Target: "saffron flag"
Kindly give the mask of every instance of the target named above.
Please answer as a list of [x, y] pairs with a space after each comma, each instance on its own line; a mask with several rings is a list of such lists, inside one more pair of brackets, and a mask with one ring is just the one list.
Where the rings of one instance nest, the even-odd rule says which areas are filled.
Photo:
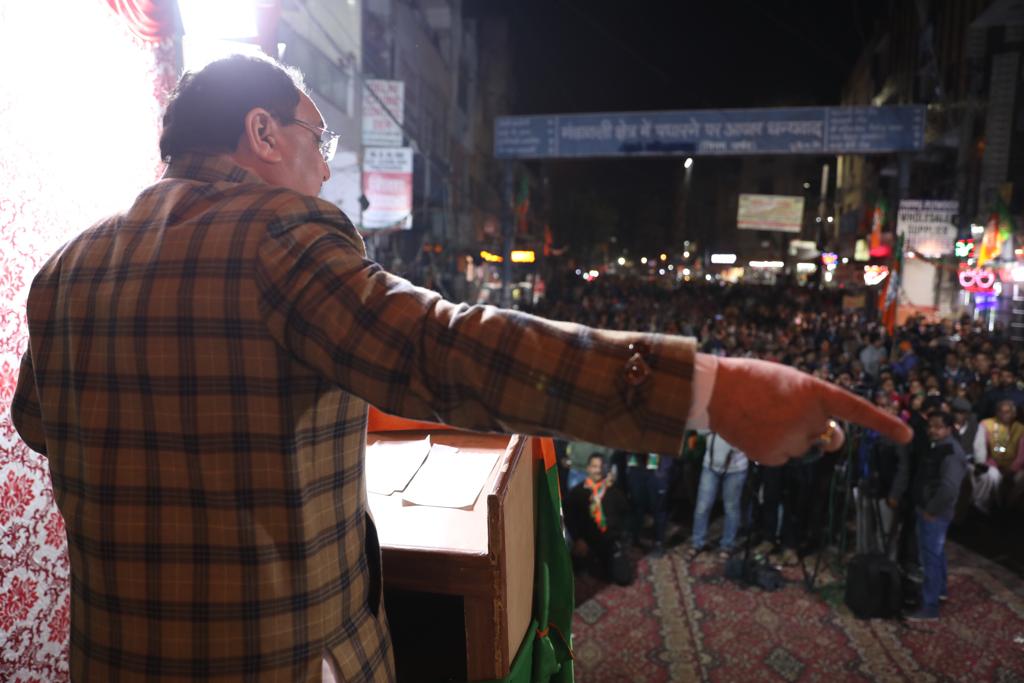
[[978, 251], [978, 259], [977, 264], [979, 268], [989, 261], [998, 259], [1003, 256], [1002, 252], [1006, 246], [1012, 246], [1013, 222], [1008, 208], [1001, 198], [997, 198], [995, 208], [990, 215], [986, 226], [981, 245]]
[[879, 299], [879, 309], [881, 313], [881, 320], [891, 338], [895, 334], [896, 319], [898, 304], [903, 246], [903, 238], [901, 235], [898, 239], [896, 258], [892, 266], [883, 291]]

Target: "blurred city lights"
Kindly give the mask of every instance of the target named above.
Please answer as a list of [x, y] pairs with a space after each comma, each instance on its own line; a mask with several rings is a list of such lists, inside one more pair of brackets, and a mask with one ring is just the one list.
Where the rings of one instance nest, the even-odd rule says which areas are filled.
[[626, 261], [627, 260], [623, 257], [619, 257], [617, 260], [618, 265], [623, 266], [625, 265]]
[[712, 264], [725, 265], [731, 265], [736, 263], [737, 255], [733, 253], [718, 253], [711, 255], [710, 260]]
[[642, 265], [643, 264], [647, 264], [648, 260], [647, 257], [641, 257], [640, 261]]
[[866, 285], [873, 286], [882, 282], [889, 274], [889, 270], [887, 266], [877, 265], [868, 265], [864, 267], [864, 281]]
[[690, 258], [690, 252], [688, 251], [684, 251], [683, 254], [683, 258]]
[[485, 250], [480, 251], [480, 256], [485, 262], [494, 263], [502, 263], [504, 259], [502, 256]]
[[512, 250], [510, 256], [512, 263], [534, 263], [536, 259], [535, 251], [531, 250]]
[[684, 168], [686, 169], [690, 169], [693, 165], [694, 161], [692, 157], [687, 157], [684, 162]]
[[666, 261], [667, 259], [668, 258], [666, 253], [662, 253], [659, 255], [659, 259], [662, 261]]

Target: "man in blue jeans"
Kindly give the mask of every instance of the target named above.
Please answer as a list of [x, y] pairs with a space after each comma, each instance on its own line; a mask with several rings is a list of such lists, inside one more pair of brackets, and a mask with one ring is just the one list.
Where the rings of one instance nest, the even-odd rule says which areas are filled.
[[686, 559], [691, 560], [706, 549], [708, 522], [721, 485], [723, 504], [725, 511], [725, 523], [723, 535], [719, 545], [721, 559], [727, 559], [735, 547], [736, 536], [740, 524], [741, 498], [748, 467], [748, 461], [745, 455], [717, 434], [711, 433], [706, 439], [706, 447], [694, 515], [692, 543]]
[[[947, 529], [954, 515], [956, 502], [966, 470], [966, 459], [959, 441], [953, 437], [954, 422], [951, 413], [936, 410], [929, 415], [927, 431], [930, 445], [919, 464], [914, 477], [913, 498], [915, 509], [919, 557], [924, 576], [921, 607], [906, 617], [912, 620], [933, 620], [939, 617], [939, 602], [947, 597], [947, 564], [944, 549]], [[906, 466], [902, 464], [893, 491], [903, 491], [908, 477]]]

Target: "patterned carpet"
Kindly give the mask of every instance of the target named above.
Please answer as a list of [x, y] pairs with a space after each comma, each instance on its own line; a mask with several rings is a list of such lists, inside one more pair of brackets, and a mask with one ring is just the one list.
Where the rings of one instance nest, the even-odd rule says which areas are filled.
[[577, 606], [574, 628], [576, 679], [579, 683], [690, 681], [739, 682], [764, 681], [969, 681], [1024, 682], [1024, 580], [1009, 571], [953, 543], [948, 544], [950, 597], [938, 622], [861, 621], [842, 604], [842, 587], [828, 571], [818, 580], [819, 590], [812, 594], [803, 587], [799, 566], [784, 569], [787, 585], [774, 593], [740, 586], [722, 577], [723, 563], [707, 554], [687, 564], [679, 547], [659, 559], [641, 558], [636, 583], [623, 589], [585, 576], [577, 579]]

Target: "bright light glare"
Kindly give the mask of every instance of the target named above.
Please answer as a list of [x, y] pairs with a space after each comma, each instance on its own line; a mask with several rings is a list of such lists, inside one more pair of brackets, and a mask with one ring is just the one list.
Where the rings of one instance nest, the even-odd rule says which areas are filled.
[[979, 235], [984, 233], [985, 229], [983, 225], [975, 224], [971, 224], [971, 231], [972, 235]]
[[1024, 266], [1017, 266], [1012, 269], [1012, 278], [1014, 282], [1024, 282]]
[[[3, 309], [6, 295], [19, 302], [19, 313], [2, 316], [6, 324], [21, 317], [17, 283], [24, 277], [26, 282], [53, 250], [92, 222], [129, 204], [139, 190], [157, 179], [162, 171], [157, 145], [162, 107], [153, 95], [159, 74], [152, 51], [133, 41], [120, 18], [103, 3], [39, 3], [0, 3], [0, 62], [9, 65], [0, 81], [0, 130], [9, 132], [0, 144], [0, 249], [18, 268], [4, 273], [15, 282], [4, 282], [0, 305]], [[72, 152], [68, 145], [68, 135], [54, 133], [68, 130], [69, 103], [94, 103], [75, 108]], [[88, 160], [88, 172], [71, 160]], [[2, 241], [16, 235], [16, 245]], [[16, 328], [5, 328], [12, 336]]]
[[647, 264], [648, 260], [647, 257], [641, 257], [640, 261], [642, 265], [643, 264]]
[[796, 273], [811, 273], [816, 272], [817, 268], [817, 264], [808, 262], [800, 262], [796, 264]]
[[666, 273], [665, 269], [664, 268], [660, 268], [658, 271], [659, 275], [665, 275]]
[[196, 38], [231, 39], [252, 38], [258, 36], [255, 0], [218, 0], [214, 3], [207, 0], [178, 0], [178, 5], [185, 34]]
[[189, 71], [197, 71], [214, 61], [238, 54], [245, 54], [258, 57], [264, 54], [257, 44], [223, 39], [218, 39], [201, 36], [193, 36], [185, 35], [182, 40], [183, 67]]
[[691, 270], [688, 268], [684, 268], [682, 272], [684, 276], [688, 276], [687, 277], [691, 275]]
[[762, 269], [780, 269], [784, 267], [784, 262], [780, 261], [770, 261], [757, 260], [749, 262], [750, 267]]
[[690, 252], [688, 251], [684, 251], [683, 253], [683, 257], [686, 258], [690, 258]]
[[662, 261], [666, 261], [667, 259], [668, 258], [666, 253], [662, 253], [659, 255], [659, 259]]
[[712, 254], [710, 258], [712, 264], [729, 265], [735, 264], [737, 259], [737, 255], [733, 253], [729, 254], [725, 252], [720, 254]]
[[596, 270], [590, 270], [588, 274], [589, 274], [591, 278], [595, 278], [599, 277], [600, 273]]
[[684, 162], [684, 168], [686, 169], [690, 169], [693, 165], [694, 161], [692, 157], [687, 157], [685, 161]]
[[618, 265], [623, 266], [625, 265], [626, 261], [627, 260], [623, 257], [619, 257], [617, 260]]

